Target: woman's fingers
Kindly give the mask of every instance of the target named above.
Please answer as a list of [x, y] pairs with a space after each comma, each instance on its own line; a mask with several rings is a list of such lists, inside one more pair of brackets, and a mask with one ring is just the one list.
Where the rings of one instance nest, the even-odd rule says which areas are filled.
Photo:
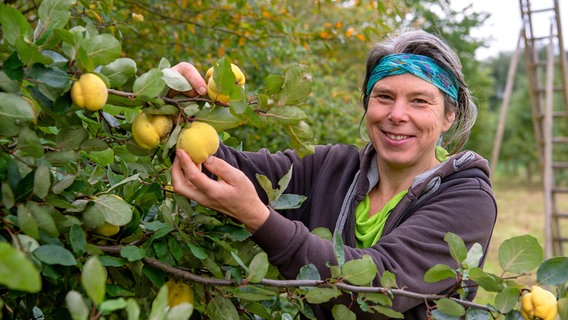
[[172, 67], [172, 69], [178, 72], [183, 76], [189, 81], [193, 88], [193, 89], [187, 92], [183, 92], [183, 94], [193, 97], [199, 95], [203, 95], [207, 94], [207, 90], [205, 81], [197, 69], [192, 64], [185, 62], [180, 62]]

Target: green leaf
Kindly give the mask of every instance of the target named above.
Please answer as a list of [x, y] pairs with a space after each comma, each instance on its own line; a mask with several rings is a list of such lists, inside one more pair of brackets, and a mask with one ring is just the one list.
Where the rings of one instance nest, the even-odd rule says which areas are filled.
[[265, 87], [264, 89], [267, 94], [274, 94], [279, 92], [282, 88], [286, 79], [283, 76], [274, 74], [270, 74], [265, 78], [264, 83]]
[[130, 297], [127, 301], [126, 311], [127, 311], [128, 316], [127, 320], [139, 320], [140, 318], [140, 308], [136, 300]]
[[457, 274], [456, 271], [447, 265], [439, 264], [437, 264], [431, 268], [425, 273], [424, 277], [424, 281], [428, 283], [438, 282], [439, 281], [450, 278], [455, 278]]
[[42, 283], [40, 273], [26, 256], [8, 243], [4, 242], [0, 242], [0, 283], [11, 289], [34, 293], [41, 291]]
[[89, 313], [89, 309], [82, 295], [78, 291], [72, 290], [66, 294], [65, 299], [66, 305], [69, 312], [71, 316], [72, 320], [84, 320], [88, 319]]
[[264, 287], [248, 285], [249, 286], [244, 286], [238, 287], [233, 290], [233, 293], [236, 298], [252, 301], [261, 301], [270, 299], [278, 295], [278, 291], [268, 289]]
[[35, 39], [41, 39], [42, 35], [46, 36], [51, 34], [54, 29], [64, 27], [67, 23], [71, 14], [70, 7], [77, 2], [74, 0], [45, 0], [41, 2], [38, 11], [38, 23], [35, 29], [34, 34]]
[[249, 271], [247, 278], [251, 283], [258, 283], [262, 281], [265, 277], [268, 270], [269, 265], [268, 258], [266, 253], [261, 251], [257, 254], [253, 258], [248, 267]]
[[149, 320], [161, 320], [165, 319], [165, 316], [168, 309], [168, 288], [166, 284], [163, 284], [160, 288], [157, 295], [153, 301], [152, 306], [150, 311]]
[[50, 168], [42, 163], [35, 171], [34, 178], [34, 182], [33, 193], [38, 197], [42, 199], [48, 195], [51, 185], [51, 177]]
[[500, 265], [504, 272], [519, 273], [527, 272], [537, 267], [543, 260], [544, 252], [537, 239], [529, 235], [522, 235], [505, 240], [500, 246], [498, 256]]
[[449, 232], [445, 234], [444, 240], [449, 244], [450, 252], [452, 256], [459, 266], [466, 259], [467, 255], [467, 249], [462, 239], [457, 235], [453, 233]]
[[35, 131], [30, 128], [26, 126], [22, 128], [18, 137], [17, 148], [23, 152], [33, 157], [38, 158], [43, 157], [44, 151], [42, 145]]
[[29, 79], [37, 85], [37, 89], [52, 101], [56, 101], [59, 97], [68, 91], [71, 86], [72, 82], [71, 76], [61, 69], [50, 66], [45, 66], [42, 64], [37, 63], [32, 65], [26, 74]]
[[334, 233], [333, 241], [334, 249], [334, 253], [338, 263], [338, 266], [341, 267], [345, 264], [345, 254], [343, 240], [340, 233]]
[[290, 137], [290, 144], [293, 149], [295, 149], [299, 156], [302, 157], [313, 153], [315, 149], [314, 142], [314, 135], [312, 127], [304, 121], [300, 121], [294, 125], [289, 125], [284, 127], [286, 131]]
[[[108, 143], [101, 139], [94, 138], [83, 140], [80, 146], [80, 149], [84, 151], [103, 151], [109, 149], [109, 147]], [[114, 151], [113, 154], [114, 156]]]
[[69, 239], [71, 246], [73, 250], [78, 256], [82, 256], [85, 252], [85, 249], [87, 242], [85, 234], [80, 226], [75, 224], [76, 225], [72, 225], [69, 229]]
[[546, 260], [541, 264], [539, 266], [536, 273], [537, 277], [537, 281], [542, 285], [548, 285], [553, 286], [562, 284], [568, 281], [568, 272], [565, 271], [568, 270], [568, 257], [563, 256], [561, 257], [553, 257]]
[[36, 202], [31, 201], [26, 203], [26, 207], [32, 214], [40, 230], [42, 230], [48, 235], [52, 237], [59, 237], [59, 231], [53, 217], [57, 214], [56, 210], [52, 206], [48, 205], [40, 205]]
[[82, 270], [81, 277], [81, 281], [82, 285], [91, 301], [97, 306], [104, 301], [106, 290], [106, 285], [107, 273], [106, 268], [102, 265], [97, 256], [91, 256], [85, 263]]
[[39, 228], [37, 223], [35, 219], [29, 209], [24, 206], [18, 206], [17, 213], [17, 223], [19, 228], [26, 234], [34, 238], [35, 239], [39, 239]]
[[195, 116], [195, 119], [201, 121], [206, 122], [211, 125], [219, 132], [240, 126], [242, 123], [242, 121], [230, 112], [229, 108], [221, 106], [216, 106], [214, 107], [205, 107], [198, 112]]
[[311, 233], [318, 236], [323, 239], [330, 241], [332, 241], [333, 236], [329, 228], [323, 227], [319, 227], [312, 230]]
[[45, 263], [50, 265], [54, 265], [73, 266], [77, 265], [77, 261], [71, 252], [63, 247], [58, 245], [49, 245], [43, 245], [34, 250], [33, 253], [36, 258]]
[[557, 303], [558, 313], [560, 319], [568, 319], [568, 297], [562, 297], [564, 298], [560, 298]]
[[127, 304], [126, 300], [123, 298], [117, 298], [119, 299], [104, 300], [99, 306], [99, 311], [104, 315], [110, 314], [114, 311], [119, 310], [126, 308]]
[[314, 264], [307, 264], [309, 265], [304, 265], [300, 270], [297, 276], [297, 280], [314, 280], [319, 281], [321, 280], [321, 276], [318, 270], [315, 266]]
[[9, 210], [10, 209], [14, 206], [15, 202], [14, 195], [12, 189], [8, 183], [4, 182], [2, 182], [1, 186], [2, 190], [1, 197], [2, 201], [2, 205], [7, 209]]
[[120, 251], [120, 255], [125, 258], [129, 261], [135, 261], [140, 260], [146, 257], [146, 253], [145, 250], [139, 247], [128, 245], [129, 246], [124, 246]]
[[[87, 53], [87, 55], [95, 65], [105, 65], [111, 62], [120, 57], [122, 51], [121, 46], [121, 42], [116, 39], [113, 35], [106, 33], [108, 34], [102, 34], [91, 37], [85, 40], [82, 45], [82, 49]], [[93, 71], [92, 69], [87, 71]]]
[[294, 65], [286, 71], [281, 100], [279, 104], [282, 106], [287, 105], [297, 105], [305, 102], [308, 98], [312, 89], [312, 77], [307, 71], [307, 67], [300, 65]]
[[502, 291], [496, 294], [494, 301], [495, 306], [500, 313], [505, 314], [511, 311], [516, 305], [519, 299], [519, 289], [512, 287], [507, 287]]
[[483, 249], [479, 243], [474, 243], [470, 249], [467, 254], [467, 256], [463, 262], [461, 264], [464, 269], [470, 269], [468, 268], [478, 267], [483, 256]]
[[447, 298], [443, 298], [443, 299], [438, 300], [435, 302], [438, 310], [446, 315], [460, 317], [464, 315], [465, 315], [465, 311], [464, 307], [459, 304], [458, 303]]
[[101, 166], [107, 166], [113, 163], [115, 159], [115, 153], [113, 149], [109, 148], [106, 149], [101, 151], [94, 151], [88, 152], [88, 158], [94, 162], [95, 163]]
[[165, 81], [162, 77], [162, 72], [158, 69], [154, 68], [143, 74], [138, 78], [135, 81], [133, 85], [133, 93], [138, 97], [154, 98], [158, 96], [164, 89], [166, 85]]
[[302, 120], [306, 120], [307, 116], [305, 112], [301, 109], [297, 107], [276, 107], [272, 108], [264, 114], [271, 120], [278, 124], [295, 124]]
[[361, 259], [350, 260], [345, 263], [342, 268], [342, 277], [346, 280], [355, 285], [369, 285], [375, 278], [377, 274], [378, 270], [376, 265], [372, 259], [368, 256]]
[[381, 274], [380, 282], [381, 286], [385, 287], [386, 288], [396, 288], [397, 286], [396, 277], [393, 272], [388, 271], [384, 271], [382, 275]]
[[377, 305], [370, 307], [377, 312], [386, 316], [387, 316], [387, 318], [399, 319], [403, 319], [404, 318], [403, 314], [396, 311], [390, 308], [389, 308], [382, 306]]
[[111, 224], [119, 226], [123, 226], [130, 222], [132, 218], [133, 211], [133, 207], [125, 201], [119, 197], [113, 194], [104, 194], [93, 200], [95, 205], [103, 214], [105, 218], [105, 221]]
[[306, 300], [310, 303], [315, 304], [319, 304], [327, 302], [341, 295], [341, 291], [334, 287], [331, 288], [319, 288], [311, 289], [305, 294]]
[[66, 150], [64, 151], [54, 152], [50, 152], [45, 154], [45, 160], [47, 160], [52, 166], [57, 167], [58, 167], [69, 164], [74, 163], [80, 160], [80, 155], [75, 152], [76, 151], [70, 150]]
[[168, 87], [179, 92], [183, 92], [192, 90], [192, 86], [186, 78], [178, 72], [170, 68], [162, 68], [163, 78], [165, 82]]
[[500, 292], [503, 288], [501, 282], [501, 278], [495, 275], [488, 273], [477, 267], [470, 269], [469, 274], [471, 280], [475, 281], [478, 285], [484, 289], [489, 292]]
[[101, 68], [100, 73], [108, 79], [110, 88], [116, 88], [124, 84], [132, 77], [136, 74], [137, 70], [137, 64], [133, 59], [129, 58], [119, 58]]
[[[475, 308], [470, 308], [466, 311], [466, 315], [465, 319], [468, 320], [489, 320], [494, 319], [494, 318], [491, 313], [488, 312], [488, 311]], [[512, 320], [507, 317], [504, 318], [510, 320]]]
[[339, 320], [356, 320], [357, 318], [355, 314], [355, 313], [348, 309], [345, 305], [341, 304], [336, 304], [332, 309], [332, 314], [334, 319]]
[[212, 299], [208, 302], [206, 312], [207, 316], [212, 319], [238, 320], [239, 320], [239, 315], [237, 310], [233, 303], [230, 300], [219, 295], [217, 295]]
[[81, 145], [88, 137], [88, 133], [85, 128], [81, 125], [73, 125], [69, 126], [62, 127], [60, 131], [56, 137], [55, 143], [62, 149], [78, 149]]
[[0, 23], [2, 27], [2, 35], [5, 42], [13, 46], [15, 45], [18, 39], [23, 39], [30, 42], [33, 42], [33, 30], [31, 26], [23, 14], [15, 8], [8, 5], [2, 3], [0, 6]]
[[17, 135], [21, 131], [23, 127], [28, 125], [34, 121], [35, 117], [35, 112], [32, 106], [28, 102], [18, 95], [8, 93], [0, 92], [0, 136], [12, 137]]

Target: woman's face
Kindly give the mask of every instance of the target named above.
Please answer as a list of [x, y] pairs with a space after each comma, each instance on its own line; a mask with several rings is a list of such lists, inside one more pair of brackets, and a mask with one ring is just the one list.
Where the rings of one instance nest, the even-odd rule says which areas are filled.
[[449, 129], [455, 118], [455, 113], [446, 115], [444, 105], [444, 95], [436, 86], [411, 74], [401, 74], [383, 78], [375, 84], [370, 94], [366, 119], [367, 131], [371, 141], [378, 155], [378, 161], [383, 164], [395, 169], [412, 168], [419, 170], [426, 170], [436, 165], [435, 150], [437, 141], [441, 134]]

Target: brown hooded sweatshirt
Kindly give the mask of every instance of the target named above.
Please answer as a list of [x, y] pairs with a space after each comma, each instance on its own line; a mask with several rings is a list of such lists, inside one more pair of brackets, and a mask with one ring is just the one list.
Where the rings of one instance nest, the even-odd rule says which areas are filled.
[[[292, 177], [285, 193], [303, 195], [308, 198], [298, 209], [277, 211], [272, 210], [268, 219], [251, 237], [268, 254], [269, 260], [288, 279], [295, 279], [301, 267], [312, 263], [318, 269], [322, 279], [330, 278], [331, 274], [328, 265], [337, 265], [333, 243], [309, 232], [315, 228], [324, 227], [333, 232], [341, 233], [345, 247], [345, 260], [357, 259], [365, 255], [371, 256], [379, 271], [372, 285], [380, 287], [379, 280], [384, 271], [392, 272], [396, 277], [398, 287], [409, 291], [428, 294], [446, 292], [456, 283], [453, 279], [432, 283], [424, 283], [423, 277], [427, 270], [437, 264], [445, 264], [455, 268], [457, 264], [450, 254], [448, 245], [443, 238], [450, 231], [462, 238], [469, 250], [474, 243], [479, 243], [486, 254], [496, 219], [497, 209], [489, 178], [488, 162], [473, 151], [464, 151], [449, 158], [438, 166], [416, 177], [407, 194], [391, 212], [385, 224], [381, 238], [373, 247], [362, 249], [356, 248], [355, 233], [355, 209], [379, 178], [375, 163], [376, 153], [370, 144], [360, 150], [353, 146], [339, 144], [316, 147], [314, 154], [301, 158], [292, 150], [270, 154], [266, 149], [258, 152], [242, 152], [222, 145], [216, 155], [244, 172], [255, 185], [259, 196], [268, 204], [266, 194], [257, 183], [256, 174], [266, 175], [277, 187], [277, 181], [293, 167]], [[358, 319], [386, 319], [384, 315], [361, 311], [349, 295], [345, 294], [330, 302], [311, 306], [317, 319], [332, 319], [331, 310], [334, 304], [343, 303], [352, 307]], [[406, 319], [427, 319], [427, 307], [423, 300], [397, 296], [393, 300], [395, 310], [403, 313]], [[467, 299], [473, 299], [477, 290], [472, 288]]]

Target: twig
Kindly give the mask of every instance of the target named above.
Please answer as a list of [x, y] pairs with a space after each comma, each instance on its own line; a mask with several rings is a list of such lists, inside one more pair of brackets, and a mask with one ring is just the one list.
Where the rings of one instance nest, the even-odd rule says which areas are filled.
[[[437, 300], [447, 298], [467, 307], [480, 309], [491, 313], [495, 311], [487, 306], [456, 298], [451, 298], [446, 295], [417, 293], [401, 289], [390, 289], [382, 287], [366, 287], [350, 285], [345, 283], [336, 283], [332, 284], [326, 281], [320, 280], [286, 280], [264, 279], [255, 284], [258, 284], [273, 287], [287, 288], [294, 287], [314, 287], [325, 288], [336, 287], [342, 290], [357, 293], [380, 293], [385, 294], [390, 293], [411, 298], [425, 300]], [[243, 286], [249, 284], [248, 282], [238, 282], [234, 280], [226, 279], [220, 279], [201, 276], [190, 272], [167, 264], [155, 258], [147, 257], [142, 260], [146, 264], [178, 278], [196, 282], [207, 285], [218, 286]], [[110, 254], [120, 254], [121, 246], [100, 246], [99, 248], [104, 252]]]

